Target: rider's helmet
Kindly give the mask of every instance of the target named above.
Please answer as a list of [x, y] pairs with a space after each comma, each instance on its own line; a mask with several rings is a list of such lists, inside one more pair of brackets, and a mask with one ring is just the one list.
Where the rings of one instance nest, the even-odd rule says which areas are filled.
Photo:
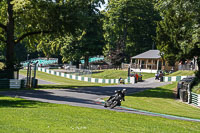
[[123, 89], [122, 92], [123, 93], [125, 94], [126, 93], [126, 89]]

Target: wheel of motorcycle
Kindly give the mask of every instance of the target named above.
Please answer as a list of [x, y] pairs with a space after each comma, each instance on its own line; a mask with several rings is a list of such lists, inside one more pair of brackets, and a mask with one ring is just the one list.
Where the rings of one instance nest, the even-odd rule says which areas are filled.
[[112, 109], [119, 103], [116, 101], [114, 101], [110, 106], [111, 110]]
[[104, 107], [108, 107], [107, 102], [107, 100], [104, 104]]

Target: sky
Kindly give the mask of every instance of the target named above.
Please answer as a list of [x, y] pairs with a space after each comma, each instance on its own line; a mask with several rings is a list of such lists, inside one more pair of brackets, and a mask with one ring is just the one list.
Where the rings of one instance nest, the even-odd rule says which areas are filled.
[[108, 0], [105, 0], [105, 4], [101, 6], [103, 7], [100, 8], [100, 11], [104, 10], [107, 4], [108, 4]]

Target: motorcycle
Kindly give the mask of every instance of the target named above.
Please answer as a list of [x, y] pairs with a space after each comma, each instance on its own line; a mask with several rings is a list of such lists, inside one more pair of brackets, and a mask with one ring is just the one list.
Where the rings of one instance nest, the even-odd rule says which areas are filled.
[[105, 101], [104, 107], [110, 107], [112, 109], [117, 106], [120, 106], [123, 99], [123, 101], [125, 101], [124, 96], [125, 98], [126, 89], [121, 90], [115, 91], [115, 95], [111, 96], [108, 100]]

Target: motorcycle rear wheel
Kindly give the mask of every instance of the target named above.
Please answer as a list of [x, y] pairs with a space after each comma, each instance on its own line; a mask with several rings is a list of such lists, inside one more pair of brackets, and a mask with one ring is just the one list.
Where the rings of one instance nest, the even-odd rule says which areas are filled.
[[114, 101], [110, 106], [111, 110], [112, 109], [117, 106], [118, 102], [119, 101]]

